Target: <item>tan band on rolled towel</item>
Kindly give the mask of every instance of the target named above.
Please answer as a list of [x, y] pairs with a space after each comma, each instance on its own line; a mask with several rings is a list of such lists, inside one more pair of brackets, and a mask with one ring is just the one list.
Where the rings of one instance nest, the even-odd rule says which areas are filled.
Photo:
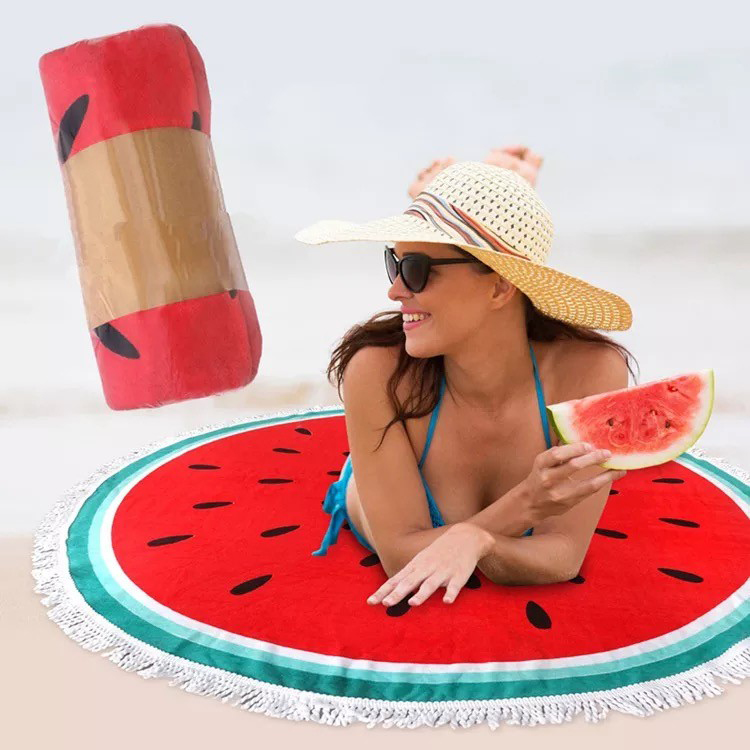
[[200, 131], [185, 128], [169, 127], [142, 130], [111, 138], [84, 149], [67, 160], [62, 169], [74, 237], [87, 320], [90, 328], [130, 313], [188, 299], [192, 299], [232, 289], [248, 289], [231, 224], [225, 208], [210, 138]]

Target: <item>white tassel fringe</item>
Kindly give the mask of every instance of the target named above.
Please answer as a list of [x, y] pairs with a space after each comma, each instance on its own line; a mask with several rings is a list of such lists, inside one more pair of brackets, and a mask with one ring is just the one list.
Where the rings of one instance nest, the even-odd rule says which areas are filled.
[[[43, 595], [42, 603], [49, 608], [48, 616], [71, 638], [88, 651], [99, 652], [121, 668], [147, 678], [168, 678], [169, 684], [194, 694], [210, 696], [244, 709], [274, 717], [339, 726], [363, 721], [369, 729], [377, 725], [411, 728], [449, 724], [452, 728], [469, 727], [486, 722], [495, 731], [503, 722], [513, 725], [561, 724], [583, 712], [587, 722], [597, 722], [606, 717], [610, 710], [642, 717], [709, 697], [721, 695], [724, 691], [715, 678], [737, 684], [750, 675], [750, 635], [719, 657], [691, 670], [669, 677], [605, 691], [512, 699], [420, 702], [414, 701], [389, 701], [335, 696], [283, 687], [192, 662], [159, 650], [125, 633], [89, 607], [75, 587], [68, 570], [65, 543], [69, 526], [95, 487], [125, 466], [142, 457], [185, 438], [240, 424], [272, 418], [301, 416], [333, 409], [343, 409], [335, 404], [240, 418], [195, 430], [149, 444], [109, 463], [65, 493], [46, 515], [35, 535], [32, 573], [36, 581], [35, 591]], [[687, 453], [709, 462], [749, 485], [750, 474], [694, 446]]]

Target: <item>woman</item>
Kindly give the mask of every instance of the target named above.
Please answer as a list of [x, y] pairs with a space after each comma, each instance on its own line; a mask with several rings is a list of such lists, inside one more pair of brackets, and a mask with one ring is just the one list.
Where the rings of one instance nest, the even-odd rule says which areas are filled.
[[564, 581], [577, 575], [613, 482], [625, 474], [598, 466], [608, 457], [584, 444], [558, 445], [546, 419], [545, 405], [627, 387], [630, 354], [622, 346], [592, 329], [627, 330], [633, 320], [629, 305], [618, 296], [546, 266], [552, 235], [550, 215], [528, 180], [508, 168], [477, 162], [458, 162], [439, 170], [402, 215], [360, 224], [325, 220], [297, 233], [296, 238], [310, 244], [358, 240], [386, 241], [385, 259], [390, 281], [389, 298], [400, 304], [400, 312], [381, 313], [349, 330], [335, 351], [328, 369], [342, 387], [350, 449], [339, 479], [330, 486], [323, 507], [333, 517], [318, 554], [325, 554], [346, 519], [361, 545], [375, 552], [389, 578], [367, 601], [391, 606], [409, 595], [408, 604], [419, 605], [441, 585], [447, 589], [443, 600], [451, 603], [476, 567], [497, 583], [524, 584]]

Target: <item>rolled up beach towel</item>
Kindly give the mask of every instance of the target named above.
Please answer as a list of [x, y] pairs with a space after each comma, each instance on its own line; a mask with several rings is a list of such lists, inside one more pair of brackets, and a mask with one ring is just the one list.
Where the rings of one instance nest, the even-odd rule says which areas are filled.
[[249, 384], [257, 374], [262, 348], [261, 332], [221, 190], [210, 138], [210, 99], [203, 61], [184, 30], [172, 25], [154, 25], [78, 43], [45, 54], [40, 61], [40, 71], [63, 178], [75, 244], [85, 309], [106, 401], [113, 410], [149, 407], [215, 394]]

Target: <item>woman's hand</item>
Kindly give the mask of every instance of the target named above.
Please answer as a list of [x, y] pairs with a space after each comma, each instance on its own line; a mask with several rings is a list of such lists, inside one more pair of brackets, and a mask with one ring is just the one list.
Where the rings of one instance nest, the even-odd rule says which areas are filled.
[[523, 482], [524, 491], [523, 495], [529, 516], [536, 523], [548, 517], [564, 513], [608, 483], [624, 476], [626, 472], [622, 470], [606, 470], [596, 476], [583, 480], [574, 480], [570, 477], [582, 468], [603, 463], [611, 455], [608, 451], [595, 450], [587, 443], [579, 442], [554, 446], [537, 455], [530, 474]]
[[446, 586], [446, 592], [442, 600], [446, 603], [452, 603], [473, 572], [479, 560], [488, 554], [494, 543], [494, 536], [484, 529], [468, 522], [453, 524], [437, 539], [422, 550], [405, 566], [387, 581], [366, 601], [370, 604], [377, 604], [382, 600], [383, 605], [390, 606], [403, 600], [409, 593], [419, 589], [408, 601], [409, 606], [421, 605], [439, 586]]
[[[507, 147], [491, 149], [484, 162], [516, 171], [534, 186], [544, 158], [522, 145], [512, 145]], [[446, 167], [455, 163], [455, 159], [449, 156], [434, 161], [424, 169], [420, 171], [408, 190], [409, 195], [413, 200], [435, 176]]]

